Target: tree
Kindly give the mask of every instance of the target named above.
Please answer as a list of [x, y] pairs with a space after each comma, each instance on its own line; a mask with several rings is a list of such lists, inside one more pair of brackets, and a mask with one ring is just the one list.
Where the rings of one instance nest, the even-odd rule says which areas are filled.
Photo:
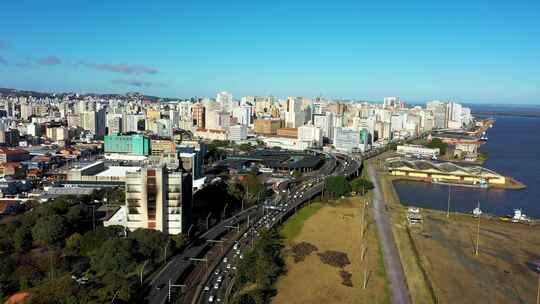
[[83, 255], [89, 256], [92, 251], [100, 247], [103, 243], [109, 239], [119, 237], [123, 232], [124, 228], [120, 226], [113, 226], [111, 227], [99, 227], [94, 231], [89, 231], [84, 234], [81, 240], [80, 253]]
[[129, 238], [135, 240], [137, 244], [137, 252], [141, 255], [144, 260], [150, 260], [155, 263], [156, 263], [163, 259], [164, 249], [165, 246], [168, 246], [167, 251], [172, 254], [172, 245], [173, 245], [168, 236], [161, 232], [156, 230], [142, 229], [137, 229], [130, 234]]
[[8, 255], [0, 255], [0, 298], [3, 298], [8, 295], [17, 290], [17, 283], [16, 278], [14, 273], [16, 268], [16, 262], [13, 258]]
[[92, 290], [92, 295], [97, 298], [97, 303], [109, 303], [113, 297], [117, 296], [115, 299], [124, 301], [128, 304], [133, 292], [133, 283], [128, 280], [125, 276], [122, 276], [116, 273], [105, 273], [99, 280], [101, 284], [100, 288]]
[[353, 180], [351, 184], [351, 189], [359, 194], [361, 191], [362, 195], [364, 195], [365, 191], [373, 189], [374, 187], [373, 183], [370, 181], [362, 178], [358, 178], [354, 180]]
[[86, 210], [80, 203], [76, 205], [70, 207], [65, 215], [65, 217], [68, 223], [74, 230], [78, 230], [82, 225], [85, 220], [88, 216]]
[[348, 195], [351, 190], [351, 187], [349, 183], [344, 176], [331, 176], [326, 178], [325, 183], [325, 195], [330, 196], [328, 197], [335, 198], [340, 197], [346, 195]]
[[259, 199], [264, 198], [266, 190], [266, 189], [263, 184], [259, 180], [255, 174], [248, 174], [245, 178], [242, 184], [243, 184], [244, 188], [246, 188], [246, 193], [245, 191], [247, 201], [251, 204], [253, 204], [257, 203]]
[[66, 234], [65, 220], [61, 216], [57, 215], [53, 215], [46, 218], [42, 218], [38, 220], [36, 224], [32, 230], [32, 235], [33, 239], [37, 241], [41, 245], [45, 246], [52, 245], [58, 242], [64, 238]]
[[300, 178], [302, 175], [303, 174], [299, 171], [295, 170], [294, 172], [293, 170], [292, 176], [295, 178]]
[[22, 226], [16, 230], [14, 234], [14, 248], [19, 252], [26, 251], [31, 248], [32, 244], [32, 233], [30, 229], [26, 226]]
[[448, 146], [446, 143], [442, 142], [442, 140], [438, 138], [433, 138], [430, 143], [425, 144], [426, 147], [431, 148], [439, 148], [440, 152], [440, 155], [445, 155], [447, 150]]
[[74, 233], [66, 239], [65, 249], [66, 253], [67, 254], [71, 255], [76, 256], [80, 255], [82, 239], [83, 238], [81, 234], [79, 233]]
[[131, 239], [121, 238], [107, 239], [102, 245], [90, 254], [91, 262], [90, 261], [91, 267], [96, 273], [101, 274], [109, 272], [116, 272], [122, 274], [126, 274], [134, 270], [136, 261], [135, 256], [136, 251], [135, 242]]

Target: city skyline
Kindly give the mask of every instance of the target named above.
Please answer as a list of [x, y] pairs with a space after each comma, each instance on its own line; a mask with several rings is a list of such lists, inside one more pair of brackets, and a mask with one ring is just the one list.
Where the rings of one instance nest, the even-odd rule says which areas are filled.
[[129, 7], [119, 3], [79, 4], [61, 1], [52, 4], [34, 1], [4, 4], [5, 10], [12, 12], [0, 21], [0, 87], [51, 92], [70, 91], [82, 93], [124, 93], [130, 91], [165, 97], [212, 96], [220, 90], [231, 91], [233, 95], [318, 96], [337, 98], [380, 100], [385, 96], [397, 95], [410, 102], [423, 102], [433, 99], [452, 99], [467, 103], [540, 104], [540, 78], [538, 74], [540, 43], [532, 37], [539, 37], [538, 3], [518, 2], [510, 6], [503, 2], [477, 3], [454, 2], [450, 5], [417, 2], [384, 7], [378, 4], [361, 5], [343, 2], [339, 5], [326, 6], [303, 2], [293, 4], [227, 3], [166, 3], [159, 7], [139, 2], [130, 3]]

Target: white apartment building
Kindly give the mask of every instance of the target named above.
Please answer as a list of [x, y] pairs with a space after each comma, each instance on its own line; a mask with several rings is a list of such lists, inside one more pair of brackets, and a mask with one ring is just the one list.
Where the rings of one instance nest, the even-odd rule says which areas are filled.
[[229, 140], [234, 141], [242, 141], [247, 139], [247, 127], [244, 125], [234, 125], [229, 128]]
[[150, 168], [143, 168], [136, 172], [128, 172], [126, 175], [126, 202], [127, 212], [125, 222], [125, 226], [132, 231], [139, 228], [152, 229], [161, 231], [170, 234], [178, 234], [187, 231], [190, 224], [191, 216], [192, 192], [192, 180], [191, 175], [178, 172], [172, 172], [168, 173], [165, 167], [152, 167]]
[[236, 119], [238, 123], [242, 125], [247, 126], [251, 125], [252, 121], [251, 119], [252, 117], [252, 107], [248, 105], [244, 105], [237, 107], [233, 108], [232, 115]]
[[307, 144], [311, 147], [318, 147], [322, 146], [323, 142], [323, 135], [321, 130], [319, 127], [311, 125], [303, 125], [305, 126], [300, 126], [298, 129], [298, 140], [302, 142], [309, 143]]
[[359, 150], [360, 146], [360, 134], [358, 130], [351, 128], [347, 128], [339, 127], [335, 129], [334, 145], [335, 149], [340, 151], [347, 152], [355, 152]]

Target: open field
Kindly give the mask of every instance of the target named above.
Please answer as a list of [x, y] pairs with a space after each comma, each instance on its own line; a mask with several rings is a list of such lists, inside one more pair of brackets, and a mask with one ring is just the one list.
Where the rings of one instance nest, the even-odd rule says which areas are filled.
[[[365, 210], [366, 227], [364, 241], [368, 249], [365, 260], [361, 261], [361, 234], [362, 202], [368, 198], [353, 197], [332, 204], [326, 203], [319, 203], [320, 207], [309, 206], [317, 211], [306, 209], [310, 216], [295, 216], [287, 222], [283, 229], [286, 236], [291, 236], [290, 231], [296, 231], [296, 227], [301, 226], [299, 233], [286, 241], [287, 254], [286, 252], [287, 273], [280, 278], [276, 286], [278, 293], [272, 303], [390, 303], [383, 260], [379, 248], [375, 227], [369, 212], [370, 204]], [[329, 251], [343, 252], [351, 263], [342, 267], [330, 265], [322, 262], [320, 254]], [[309, 248], [316, 248], [316, 250], [295, 263], [292, 247], [301, 242], [307, 242]], [[369, 273], [366, 289], [362, 289], [366, 265]], [[351, 286], [346, 286], [346, 281], [343, 277], [347, 277], [349, 272]]]
[[391, 206], [388, 211], [394, 224], [394, 232], [411, 294], [414, 303], [536, 303], [538, 280], [539, 273], [537, 267], [540, 263], [540, 227], [509, 223], [484, 218], [480, 220], [479, 249], [478, 257], [474, 253], [478, 220], [469, 215], [452, 213], [447, 220], [445, 212], [425, 209], [421, 211], [425, 219], [424, 224], [409, 228], [405, 218], [406, 208], [401, 205], [391, 183], [392, 177], [379, 173], [385, 198]]
[[444, 212], [428, 210], [422, 210], [426, 219], [423, 228], [416, 228], [411, 231], [412, 239], [438, 299], [440, 303], [536, 303], [538, 280], [539, 275], [537, 265], [540, 265], [540, 227], [521, 224], [507, 223], [494, 220], [480, 219], [479, 242], [479, 253], [475, 256], [476, 237], [478, 220], [469, 215], [461, 214], [451, 214], [448, 220]]

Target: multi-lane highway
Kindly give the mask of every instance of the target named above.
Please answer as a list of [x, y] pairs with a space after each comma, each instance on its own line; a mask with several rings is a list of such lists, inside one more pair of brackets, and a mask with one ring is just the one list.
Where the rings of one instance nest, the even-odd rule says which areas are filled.
[[254, 217], [260, 212], [260, 208], [252, 207], [228, 219], [221, 222], [202, 235], [197, 240], [193, 242], [180, 254], [173, 257], [167, 264], [152, 280], [149, 285], [151, 289], [147, 298], [148, 302], [154, 304], [161, 304], [167, 301], [169, 289], [169, 282], [175, 283], [181, 276], [185, 275], [186, 271], [193, 265], [189, 258], [196, 258], [200, 257], [208, 250], [209, 244], [204, 240], [210, 240], [218, 238], [229, 230], [228, 226], [235, 225], [246, 220], [248, 216]]
[[249, 228], [235, 243], [231, 250], [224, 255], [217, 267], [213, 269], [198, 300], [199, 303], [218, 303], [223, 301], [230, 291], [231, 285], [236, 272], [236, 265], [243, 257], [245, 251], [249, 249], [260, 234], [262, 229], [268, 229], [281, 222], [304, 203], [323, 192], [324, 183], [324, 179], [329, 176], [338, 175], [350, 176], [356, 173], [359, 168], [359, 163], [351, 159], [345, 155], [328, 155], [329, 158], [325, 165], [319, 170], [318, 175], [314, 175], [304, 178], [302, 182], [288, 189], [281, 189], [281, 191], [286, 191], [289, 195], [282, 200], [275, 201], [272, 206], [266, 206], [264, 214], [255, 220]]

